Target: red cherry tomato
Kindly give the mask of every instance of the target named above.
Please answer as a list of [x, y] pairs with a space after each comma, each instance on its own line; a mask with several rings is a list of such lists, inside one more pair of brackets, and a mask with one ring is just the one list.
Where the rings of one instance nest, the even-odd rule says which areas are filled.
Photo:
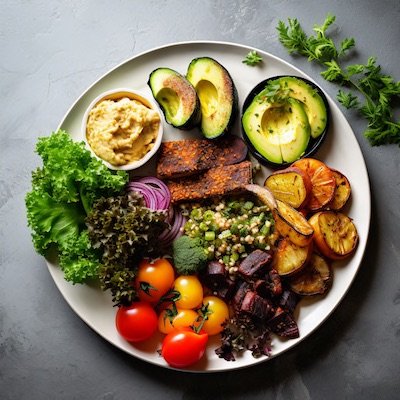
[[126, 340], [132, 342], [138, 342], [143, 341], [151, 337], [157, 329], [158, 323], [158, 318], [156, 312], [149, 303], [143, 302], [133, 302], [130, 306], [126, 307], [123, 306], [119, 308], [116, 314], [116, 328], [120, 335]]
[[148, 259], [143, 259], [139, 265], [136, 281], [136, 287], [140, 300], [154, 303], [159, 301], [162, 296], [170, 290], [174, 282], [175, 277], [173, 268], [169, 261], [165, 259], [159, 259], [152, 261]]
[[175, 368], [183, 368], [192, 365], [201, 359], [205, 351], [208, 339], [208, 334], [203, 332], [199, 333], [194, 332], [191, 328], [183, 328], [180, 330], [172, 331], [163, 339], [161, 354], [169, 365]]

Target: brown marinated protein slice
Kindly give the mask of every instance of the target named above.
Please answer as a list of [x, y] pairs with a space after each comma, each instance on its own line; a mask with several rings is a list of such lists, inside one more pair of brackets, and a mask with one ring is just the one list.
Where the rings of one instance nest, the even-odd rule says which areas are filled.
[[171, 194], [171, 201], [175, 203], [183, 201], [187, 201], [198, 200], [215, 196], [220, 196], [232, 193], [240, 192], [244, 190], [245, 185], [251, 183], [252, 177], [252, 173], [251, 162], [245, 161], [241, 163], [227, 166], [221, 166], [210, 169], [198, 175], [191, 177], [182, 178], [178, 180], [168, 180], [166, 182]]
[[172, 179], [194, 175], [216, 166], [230, 165], [242, 162], [247, 157], [247, 148], [242, 139], [236, 136], [231, 135], [217, 140], [197, 139], [190, 139], [175, 141], [163, 142], [160, 147], [159, 156], [157, 163], [157, 176], [161, 179]]

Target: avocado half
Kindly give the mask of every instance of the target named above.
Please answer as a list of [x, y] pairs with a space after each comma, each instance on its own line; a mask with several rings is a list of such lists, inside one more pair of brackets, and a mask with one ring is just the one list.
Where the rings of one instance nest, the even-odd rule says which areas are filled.
[[230, 75], [226, 69], [219, 63], [215, 60], [209, 57], [200, 57], [192, 60], [188, 67], [186, 78], [194, 87], [200, 100], [201, 110], [201, 131], [206, 138], [211, 139], [218, 137], [229, 131], [235, 119], [238, 109], [238, 97], [236, 88]]
[[270, 161], [276, 164], [290, 163], [300, 158], [305, 151], [308, 145], [310, 137], [310, 127], [307, 115], [300, 102], [296, 99], [290, 98], [284, 103], [268, 103], [257, 96], [247, 109], [242, 118], [242, 123], [247, 136], [257, 152]]
[[169, 68], [156, 68], [149, 76], [148, 84], [156, 101], [160, 106], [164, 114], [166, 121], [173, 126], [180, 129], [187, 130], [191, 129], [200, 123], [201, 119], [201, 114], [200, 101], [194, 88], [186, 78], [176, 71]]
[[[330, 113], [328, 102], [322, 90], [312, 82], [302, 77], [284, 76], [278, 76], [269, 78], [259, 83], [250, 92], [243, 103], [242, 124], [242, 134], [252, 154], [264, 164], [274, 168], [279, 168], [287, 166], [297, 159], [312, 156], [323, 142], [329, 129]], [[272, 82], [280, 84], [286, 97], [280, 102], [269, 103], [266, 99], [266, 85]]]

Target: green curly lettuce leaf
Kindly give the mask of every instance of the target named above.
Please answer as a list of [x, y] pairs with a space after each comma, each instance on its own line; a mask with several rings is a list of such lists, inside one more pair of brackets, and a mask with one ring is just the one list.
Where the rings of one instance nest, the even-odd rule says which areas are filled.
[[56, 246], [69, 240], [69, 238], [78, 236], [80, 231], [85, 228], [84, 221], [84, 213], [75, 204], [61, 203], [57, 201], [47, 193], [36, 189], [26, 195], [26, 202], [28, 223], [32, 230], [32, 237], [34, 246], [37, 252], [45, 256], [49, 247], [52, 245]]
[[72, 236], [65, 242], [60, 250], [59, 261], [61, 267], [64, 272], [65, 279], [75, 283], [83, 283], [90, 279], [98, 277], [100, 265], [98, 252], [93, 248], [89, 239], [87, 230], [83, 230], [78, 236]]
[[[95, 255], [91, 253], [88, 258], [90, 242], [81, 235], [87, 228], [84, 221], [94, 202], [100, 197], [118, 194], [124, 186], [128, 179], [128, 174], [124, 172], [115, 173], [107, 169], [102, 162], [93, 157], [82, 142], [74, 142], [66, 131], [58, 131], [47, 137], [39, 138], [36, 147], [36, 152], [42, 157], [43, 166], [32, 173], [32, 189], [27, 194], [25, 200], [28, 224], [32, 231], [32, 239], [36, 251], [45, 256], [49, 249], [54, 247], [60, 252], [60, 267], [64, 271], [66, 279], [79, 284], [87, 277], [92, 277], [96, 268], [92, 265], [95, 260]], [[78, 271], [80, 265], [83, 271]]]
[[136, 275], [138, 261], [145, 256], [155, 256], [160, 255], [160, 248], [159, 237], [168, 225], [166, 221], [167, 216], [166, 212], [158, 211], [153, 211], [145, 207], [142, 197], [133, 192], [129, 194], [99, 199], [94, 205], [86, 220], [88, 228], [90, 241], [95, 249], [99, 249], [102, 255], [99, 275], [103, 291], [110, 288], [115, 304], [128, 304], [137, 297], [133, 282]]

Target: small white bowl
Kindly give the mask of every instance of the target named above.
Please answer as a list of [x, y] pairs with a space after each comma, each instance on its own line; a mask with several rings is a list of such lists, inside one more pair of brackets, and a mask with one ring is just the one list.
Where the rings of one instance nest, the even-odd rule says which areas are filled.
[[[114, 89], [105, 92], [96, 97], [90, 104], [85, 113], [82, 122], [82, 135], [86, 146], [96, 158], [102, 161], [109, 169], [116, 170], [123, 170], [127, 171], [136, 169], [142, 166], [153, 157], [161, 145], [163, 134], [163, 118], [162, 113], [158, 105], [155, 101], [139, 91], [127, 88], [120, 88]], [[130, 99], [137, 100], [146, 106], [157, 112], [160, 118], [160, 123], [156, 139], [154, 144], [150, 151], [145, 154], [141, 159], [124, 165], [114, 165], [98, 156], [93, 150], [87, 140], [86, 131], [88, 117], [91, 110], [103, 100], [117, 100], [122, 98], [127, 97]]]

